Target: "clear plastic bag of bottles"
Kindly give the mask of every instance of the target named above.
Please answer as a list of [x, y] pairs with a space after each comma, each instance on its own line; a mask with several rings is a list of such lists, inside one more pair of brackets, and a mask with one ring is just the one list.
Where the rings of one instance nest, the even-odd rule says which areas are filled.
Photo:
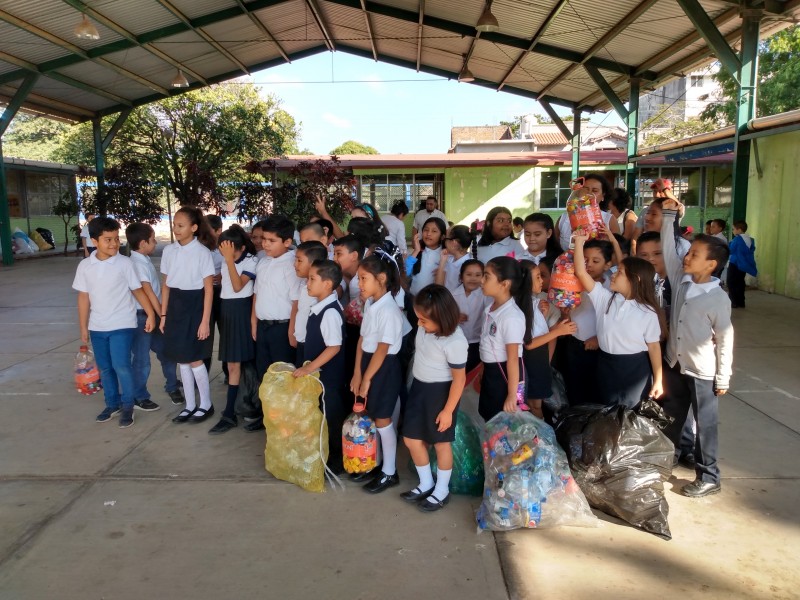
[[96, 366], [93, 352], [89, 349], [87, 345], [81, 345], [76, 355], [74, 362], [74, 380], [77, 391], [84, 395], [92, 395], [102, 390], [102, 386], [99, 371]]
[[377, 431], [375, 423], [367, 413], [365, 404], [358, 403], [354, 404], [354, 411], [345, 421], [342, 432], [343, 465], [346, 472], [351, 473], [365, 473], [374, 469], [377, 465]]
[[487, 423], [483, 433], [483, 451], [485, 478], [483, 500], [476, 516], [479, 529], [500, 531], [521, 528], [538, 528], [564, 525], [581, 526], [595, 526], [597, 521], [586, 499], [571, 474], [564, 451], [558, 446], [553, 429], [542, 420], [527, 412], [518, 411], [514, 413], [501, 412]]

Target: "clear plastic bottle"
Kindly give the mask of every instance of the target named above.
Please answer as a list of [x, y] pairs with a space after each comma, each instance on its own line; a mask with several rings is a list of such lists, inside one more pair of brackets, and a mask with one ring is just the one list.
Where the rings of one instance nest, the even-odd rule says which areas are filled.
[[91, 395], [99, 392], [102, 388], [99, 371], [96, 366], [93, 352], [85, 345], [81, 345], [75, 357], [74, 364], [74, 379], [77, 391], [84, 395]]
[[365, 411], [364, 405], [355, 404], [354, 411], [345, 421], [342, 432], [343, 462], [344, 469], [349, 473], [367, 473], [377, 466], [377, 430], [374, 422]]

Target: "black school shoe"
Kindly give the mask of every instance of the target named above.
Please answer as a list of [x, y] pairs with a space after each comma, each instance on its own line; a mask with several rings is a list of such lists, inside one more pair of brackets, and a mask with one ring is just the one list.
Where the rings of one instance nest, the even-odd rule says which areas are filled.
[[380, 467], [383, 465], [378, 465], [371, 470], [367, 472], [355, 473], [350, 473], [349, 478], [352, 482], [358, 483], [371, 482], [376, 476], [382, 472]]
[[190, 417], [192, 417], [198, 409], [196, 408], [192, 410], [187, 409], [183, 409], [177, 416], [172, 419], [172, 423], [184, 423], [188, 421]]
[[223, 416], [217, 424], [208, 431], [209, 435], [220, 435], [238, 426], [238, 422], [236, 417], [231, 418]]
[[246, 424], [243, 428], [244, 431], [249, 433], [261, 431], [265, 429], [262, 418]]
[[396, 472], [394, 475], [387, 475], [381, 471], [373, 480], [363, 486], [364, 491], [368, 493], [375, 494], [382, 492], [391, 487], [399, 485], [399, 476]]
[[436, 496], [432, 495], [425, 499], [419, 501], [417, 505], [420, 511], [425, 512], [435, 512], [445, 507], [449, 502], [451, 494], [448, 494], [443, 500], [439, 500]]
[[436, 487], [432, 487], [426, 492], [419, 491], [419, 487], [415, 487], [415, 488], [409, 491], [400, 494], [401, 499], [407, 502], [415, 504], [425, 499], [431, 495]]
[[188, 422], [193, 424], [202, 423], [216, 412], [213, 405], [208, 409], [197, 408], [192, 416], [189, 417]]
[[698, 479], [683, 487], [681, 491], [683, 495], [692, 498], [699, 498], [714, 494], [721, 492], [721, 483], [706, 482]]

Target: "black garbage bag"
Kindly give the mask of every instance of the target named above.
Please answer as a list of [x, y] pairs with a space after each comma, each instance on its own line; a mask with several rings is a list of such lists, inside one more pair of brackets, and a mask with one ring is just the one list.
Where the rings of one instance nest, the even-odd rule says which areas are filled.
[[584, 405], [573, 407], [564, 413], [556, 426], [557, 439], [567, 455], [571, 472], [591, 506], [665, 539], [671, 539], [668, 518], [669, 507], [664, 492], [664, 483], [671, 476], [674, 446], [661, 430], [672, 421], [655, 401], [645, 400], [634, 410], [621, 406]]
[[52, 231], [48, 229], [40, 227], [37, 227], [36, 230], [44, 239], [47, 243], [54, 247], [55, 247], [55, 241], [54, 236]]
[[246, 362], [241, 364], [241, 370], [239, 388], [235, 404], [235, 413], [239, 416], [249, 419], [258, 418], [262, 416], [261, 401], [259, 395], [259, 389], [261, 382], [258, 377], [254, 362]]

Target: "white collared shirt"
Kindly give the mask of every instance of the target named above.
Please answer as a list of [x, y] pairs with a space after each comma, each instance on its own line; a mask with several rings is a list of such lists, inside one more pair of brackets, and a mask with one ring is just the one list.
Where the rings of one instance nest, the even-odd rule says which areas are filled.
[[461, 313], [467, 315], [467, 320], [459, 324], [469, 344], [480, 342], [483, 323], [485, 319], [485, 310], [492, 302], [492, 298], [484, 295], [481, 288], [476, 289], [467, 295], [463, 285], [459, 285], [452, 293]]
[[536, 255], [532, 255], [526, 248], [524, 248], [522, 254], [517, 256], [517, 260], [528, 260], [534, 262], [537, 266], [541, 260], [547, 256], [547, 252], [546, 250]]
[[425, 223], [429, 218], [440, 218], [447, 228], [448, 221], [444, 213], [437, 209], [430, 213], [424, 208], [414, 215], [414, 219], [413, 226], [420, 235]]
[[298, 306], [294, 326], [294, 335], [297, 342], [304, 343], [306, 339], [307, 331], [307, 323], [312, 307], [318, 303], [318, 300], [308, 294], [307, 285], [307, 279], [301, 279], [301, 285], [296, 290], [292, 297], [292, 301], [298, 301]]
[[518, 356], [522, 356], [524, 338], [526, 326], [524, 313], [519, 309], [512, 297], [493, 312], [490, 305], [486, 307], [480, 342], [480, 359], [485, 363], [506, 362], [508, 358], [506, 344], [518, 344]]
[[[161, 301], [161, 284], [159, 275], [149, 256], [142, 254], [137, 251], [132, 251], [130, 257], [134, 265], [136, 272], [139, 277], [141, 282], [147, 282], [151, 287], [156, 297]], [[135, 301], [138, 309], [143, 309], [142, 305], [136, 299]]]
[[136, 308], [137, 304], [131, 291], [142, 287], [140, 278], [131, 259], [123, 255], [116, 254], [104, 260], [99, 260], [95, 252], [79, 263], [72, 286], [76, 291], [88, 293], [90, 302], [90, 310], [88, 327], [90, 331], [112, 331], [137, 327]]
[[720, 283], [719, 279], [712, 276], [708, 282], [700, 284], [694, 282], [691, 275], [685, 274], [680, 282], [683, 283], [689, 282], [690, 285], [686, 292], [685, 301], [700, 295], [703, 293], [707, 293], [716, 287], [719, 287]]
[[627, 300], [621, 294], [611, 292], [600, 285], [596, 284], [589, 293], [595, 308], [598, 343], [601, 350], [610, 354], [627, 355], [648, 351], [647, 344], [659, 342], [661, 330], [657, 314], [647, 306], [633, 300]]
[[573, 336], [580, 341], [585, 341], [597, 335], [597, 331], [596, 318], [592, 302], [588, 293], [584, 291], [581, 294], [581, 304], [570, 313], [570, 319], [576, 324], [577, 330]]
[[538, 337], [547, 334], [549, 331], [548, 323], [539, 307], [539, 298], [534, 296], [532, 299], [533, 316], [532, 337]]
[[[342, 332], [342, 318], [339, 312], [334, 310], [328, 310], [323, 316], [320, 325], [321, 334], [326, 347], [339, 346], [343, 345]], [[319, 315], [328, 305], [338, 301], [337, 293], [333, 293], [321, 301], [317, 301], [316, 298], [311, 298], [315, 303], [309, 307], [309, 314]]]
[[388, 354], [397, 354], [401, 348], [403, 333], [403, 315], [393, 296], [387, 291], [377, 302], [370, 298], [365, 303], [363, 314], [363, 319], [360, 332], [362, 340], [362, 351], [372, 353], [376, 351], [379, 343], [385, 343], [389, 345]]
[[387, 237], [403, 254], [407, 253], [406, 231], [404, 222], [392, 214], [381, 216], [381, 219], [385, 226], [387, 231]]
[[452, 370], [466, 367], [468, 351], [468, 343], [461, 329], [457, 327], [454, 333], [450, 336], [442, 337], [427, 332], [420, 326], [416, 334], [415, 354], [412, 372], [415, 379], [425, 383], [452, 381]]
[[468, 252], [456, 260], [452, 255], [448, 256], [445, 268], [445, 279], [444, 286], [452, 292], [454, 290], [460, 285], [460, 270], [463, 263], [470, 259], [472, 255]]
[[477, 245], [477, 259], [485, 264], [494, 257], [509, 256], [516, 257], [520, 252], [521, 248], [518, 241], [509, 236], [488, 246]]
[[234, 262], [234, 267], [239, 275], [246, 275], [250, 279], [238, 293], [234, 291], [229, 272], [227, 262], [223, 262], [221, 274], [221, 293], [220, 297], [223, 299], [246, 298], [253, 295], [254, 283], [256, 276], [256, 272], [258, 261], [256, 257], [250, 254], [246, 254], [241, 256], [239, 260]]
[[203, 289], [205, 277], [213, 276], [215, 273], [212, 252], [195, 238], [185, 246], [176, 241], [164, 248], [160, 266], [162, 274], [166, 275], [166, 285], [171, 288], [185, 290], [192, 290]]
[[212, 251], [212, 258], [214, 265], [215, 275], [220, 275], [221, 273], [224, 260], [218, 248]]
[[433, 249], [425, 247], [418, 257], [420, 264], [419, 272], [413, 275], [409, 291], [413, 295], [418, 294], [421, 289], [429, 284], [434, 283], [435, 275], [439, 265], [441, 257], [441, 248]]
[[283, 320], [290, 319], [292, 310], [292, 297], [298, 294], [297, 289], [303, 282], [297, 277], [294, 267], [295, 251], [288, 251], [276, 258], [267, 256], [259, 261], [256, 270], [256, 279], [254, 287], [256, 318], [260, 320]]

